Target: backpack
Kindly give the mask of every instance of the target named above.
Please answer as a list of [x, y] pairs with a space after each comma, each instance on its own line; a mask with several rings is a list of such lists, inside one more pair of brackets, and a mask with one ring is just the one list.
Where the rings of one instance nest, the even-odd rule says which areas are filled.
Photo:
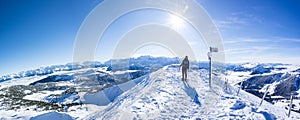
[[183, 62], [183, 66], [186, 67], [189, 65], [189, 61], [185, 59]]

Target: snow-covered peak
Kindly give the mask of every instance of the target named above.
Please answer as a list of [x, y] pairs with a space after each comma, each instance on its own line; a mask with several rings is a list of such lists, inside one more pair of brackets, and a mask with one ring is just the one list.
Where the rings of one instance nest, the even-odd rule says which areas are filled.
[[[142, 69], [146, 67], [159, 66], [160, 69], [160, 67], [176, 63], [179, 63], [179, 59], [177, 58], [157, 57], [145, 56], [141, 56], [137, 58], [120, 59], [119, 62], [111, 62], [115, 60], [110, 60], [106, 62], [102, 63], [95, 61], [89, 61], [72, 63], [68, 63], [64, 65], [54, 65], [50, 66], [42, 67], [32, 70], [22, 71], [18, 73], [0, 76], [0, 82], [8, 80], [21, 78], [35, 76], [41, 76], [50, 74], [63, 71], [70, 71], [88, 68], [93, 68], [106, 67], [111, 70], [111, 66], [115, 67], [119, 65], [121, 61], [125, 61], [128, 62], [125, 66], [132, 70], [141, 69]], [[121, 69], [112, 68], [118, 70], [120, 70]], [[124, 69], [122, 68], [121, 68], [122, 71]]]
[[241, 65], [243, 66], [241, 67], [248, 68], [252, 68], [256, 67], [259, 63], [245, 63]]

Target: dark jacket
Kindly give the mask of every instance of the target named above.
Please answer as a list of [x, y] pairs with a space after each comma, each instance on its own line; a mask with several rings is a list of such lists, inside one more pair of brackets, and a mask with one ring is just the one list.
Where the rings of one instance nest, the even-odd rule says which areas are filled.
[[181, 66], [183, 67], [181, 68], [189, 69], [189, 60], [186, 58], [185, 58], [180, 65]]

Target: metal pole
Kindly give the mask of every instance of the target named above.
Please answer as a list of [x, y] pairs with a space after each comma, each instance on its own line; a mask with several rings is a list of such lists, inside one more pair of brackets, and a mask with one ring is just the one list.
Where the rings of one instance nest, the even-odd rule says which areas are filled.
[[210, 68], [210, 69], [209, 73], [210, 71], [209, 76], [209, 86], [211, 89], [212, 83], [211, 84], [212, 80], [212, 59], [211, 61], [212, 57], [212, 53], [214, 52], [218, 52], [218, 48], [211, 47], [209, 48], [210, 52], [208, 52], [209, 63], [210, 65], [209, 64]]
[[209, 73], [209, 87], [211, 88], [212, 74], [212, 62], [210, 57], [209, 60], [209, 64], [210, 68]]
[[261, 106], [268, 92], [268, 90], [270, 86], [267, 86], [266, 90], [259, 105], [259, 108]]
[[291, 92], [290, 101], [289, 108], [288, 117], [290, 117], [290, 113], [292, 108], [293, 96], [293, 92]]
[[212, 64], [211, 60], [212, 54], [213, 53], [209, 52], [207, 54], [209, 61], [209, 86], [211, 89], [211, 85], [212, 73]]
[[237, 95], [237, 97], [239, 93], [243, 83], [243, 80], [240, 85], [238, 90]]
[[226, 92], [228, 88], [227, 83], [228, 85], [228, 80], [225, 76], [224, 89]]

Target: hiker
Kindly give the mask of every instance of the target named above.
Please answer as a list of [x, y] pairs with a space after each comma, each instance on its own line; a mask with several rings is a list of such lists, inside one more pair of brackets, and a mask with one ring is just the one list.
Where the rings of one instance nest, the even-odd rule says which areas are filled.
[[188, 56], [185, 56], [185, 57], [181, 64], [180, 63], [180, 67], [182, 67], [182, 81], [186, 81], [187, 79], [187, 69], [189, 69], [189, 63]]

